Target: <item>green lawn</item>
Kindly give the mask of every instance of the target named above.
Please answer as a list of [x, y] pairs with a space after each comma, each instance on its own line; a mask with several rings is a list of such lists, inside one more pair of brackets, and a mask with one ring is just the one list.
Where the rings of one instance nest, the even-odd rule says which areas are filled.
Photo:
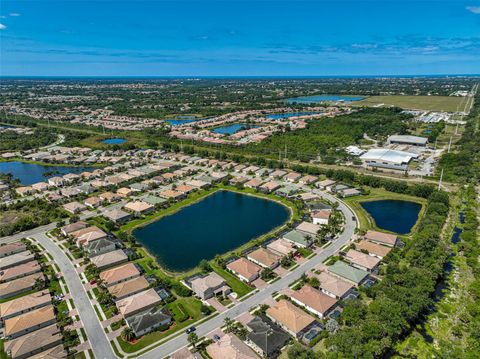
[[178, 310], [178, 304], [181, 303], [188, 313], [191, 318], [181, 323], [177, 323], [168, 330], [162, 332], [158, 331], [153, 332], [146, 335], [136, 342], [132, 343], [125, 342], [121, 337], [117, 338], [122, 349], [127, 353], [132, 353], [140, 350], [172, 334], [192, 325], [195, 322], [202, 318], [201, 307], [201, 302], [194, 298], [180, 298], [166, 306], [174, 313], [171, 314], [175, 316], [175, 310]]
[[459, 107], [463, 99], [462, 97], [446, 96], [412, 96], [394, 95], [388, 96], [371, 96], [361, 101], [353, 103], [354, 106], [372, 106], [380, 104], [392, 105], [407, 109], [413, 109], [435, 111], [442, 111], [453, 112], [464, 109]]
[[245, 283], [240, 280], [235, 276], [229, 272], [225, 270], [214, 264], [210, 264], [215, 272], [225, 279], [225, 280], [232, 290], [237, 293], [238, 298], [239, 298], [247, 294], [252, 291], [253, 291], [253, 288], [249, 286]]

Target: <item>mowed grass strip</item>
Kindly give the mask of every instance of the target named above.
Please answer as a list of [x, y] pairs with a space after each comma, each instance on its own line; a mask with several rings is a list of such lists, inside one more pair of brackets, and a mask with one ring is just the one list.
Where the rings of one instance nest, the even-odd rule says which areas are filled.
[[373, 106], [383, 104], [388, 106], [392, 105], [407, 109], [421, 110], [454, 112], [458, 110], [463, 110], [462, 101], [464, 106], [464, 100], [462, 97], [446, 96], [414, 96], [393, 95], [389, 96], [372, 96], [360, 101], [353, 103], [354, 106]]

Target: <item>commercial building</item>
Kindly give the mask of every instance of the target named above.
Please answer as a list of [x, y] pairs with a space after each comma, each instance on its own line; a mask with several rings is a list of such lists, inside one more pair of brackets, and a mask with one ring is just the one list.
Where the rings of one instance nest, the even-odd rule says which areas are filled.
[[359, 158], [363, 161], [367, 168], [377, 168], [401, 171], [406, 171], [411, 160], [418, 157], [418, 155], [414, 153], [407, 152], [388, 149], [376, 148], [378, 149], [371, 149], [361, 156]]

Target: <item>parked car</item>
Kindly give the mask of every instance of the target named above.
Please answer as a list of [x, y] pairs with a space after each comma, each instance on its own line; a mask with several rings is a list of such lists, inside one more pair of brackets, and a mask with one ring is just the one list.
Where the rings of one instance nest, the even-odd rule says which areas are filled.
[[189, 334], [197, 330], [196, 329], [193, 325], [192, 327], [191, 327], [187, 329], [186, 329], [185, 333], [186, 331], [186, 334]]

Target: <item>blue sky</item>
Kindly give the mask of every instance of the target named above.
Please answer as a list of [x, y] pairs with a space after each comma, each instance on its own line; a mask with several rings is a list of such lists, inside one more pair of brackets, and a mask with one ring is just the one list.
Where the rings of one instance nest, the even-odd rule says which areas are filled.
[[480, 74], [480, 1], [341, 1], [211, 1], [207, 0], [187, 1], [147, 1], [111, 0], [95, 1], [57, 0], [16, 1], [0, 0], [0, 76], [296, 76], [438, 74]]

